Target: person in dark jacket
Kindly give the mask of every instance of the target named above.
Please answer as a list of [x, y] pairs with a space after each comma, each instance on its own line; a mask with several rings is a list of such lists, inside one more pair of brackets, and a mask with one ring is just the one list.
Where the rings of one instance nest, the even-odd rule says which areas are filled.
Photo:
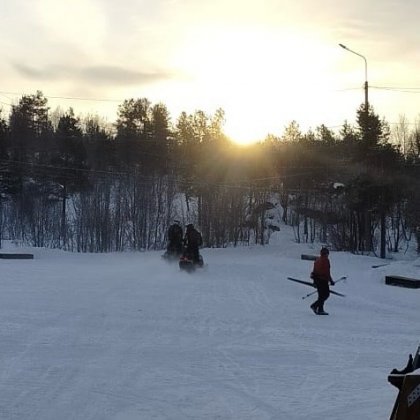
[[318, 298], [313, 304], [309, 305], [316, 315], [328, 315], [328, 313], [324, 311], [324, 303], [328, 298], [330, 294], [329, 284], [333, 285], [335, 284], [331, 276], [330, 271], [329, 251], [327, 248], [323, 247], [320, 252], [320, 256], [315, 260], [311, 276], [317, 289], [318, 294]]
[[186, 233], [184, 239], [185, 250], [185, 254], [188, 258], [192, 259], [195, 264], [200, 262], [199, 248], [203, 242], [201, 233], [195, 229], [193, 224], [188, 224], [186, 228]]
[[183, 230], [178, 221], [177, 220], [168, 228], [168, 238], [167, 253], [170, 255], [181, 255], [183, 250]]

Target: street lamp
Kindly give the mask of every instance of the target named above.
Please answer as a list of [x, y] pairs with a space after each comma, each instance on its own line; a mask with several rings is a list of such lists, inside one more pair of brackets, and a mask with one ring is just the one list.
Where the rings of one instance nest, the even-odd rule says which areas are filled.
[[[365, 92], [365, 111], [367, 117], [369, 115], [368, 106], [368, 91], [367, 68], [367, 61], [365, 57], [361, 54], [354, 51], [339, 42], [339, 46], [348, 51], [363, 58], [365, 65], [365, 82], [364, 86]], [[381, 245], [380, 255], [381, 259], [386, 257], [386, 247], [385, 249], [386, 241], [386, 225], [385, 212], [383, 208], [381, 210], [381, 237], [380, 241]]]
[[348, 51], [356, 55], [357, 55], [363, 59], [365, 63], [365, 81], [364, 85], [365, 95], [365, 112], [368, 113], [368, 88], [367, 69], [367, 61], [365, 57], [361, 54], [354, 51], [344, 45], [340, 43], [339, 42], [339, 46]]

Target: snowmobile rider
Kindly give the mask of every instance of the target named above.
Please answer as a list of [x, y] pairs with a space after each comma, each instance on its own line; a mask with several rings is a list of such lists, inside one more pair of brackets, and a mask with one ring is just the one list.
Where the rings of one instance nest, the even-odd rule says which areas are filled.
[[320, 256], [315, 260], [311, 276], [317, 289], [318, 294], [318, 298], [313, 304], [309, 305], [316, 315], [328, 315], [328, 313], [324, 311], [324, 303], [328, 298], [330, 294], [329, 284], [334, 285], [335, 283], [332, 278], [330, 273], [330, 269], [329, 252], [328, 248], [323, 247], [320, 252]]
[[173, 224], [169, 227], [168, 232], [168, 238], [167, 253], [171, 255], [181, 255], [183, 250], [183, 230], [178, 220], [175, 220]]
[[201, 233], [195, 229], [193, 224], [188, 224], [186, 227], [186, 233], [184, 239], [185, 250], [184, 255], [193, 260], [194, 263], [199, 263], [200, 259], [199, 252], [199, 248], [203, 242]]

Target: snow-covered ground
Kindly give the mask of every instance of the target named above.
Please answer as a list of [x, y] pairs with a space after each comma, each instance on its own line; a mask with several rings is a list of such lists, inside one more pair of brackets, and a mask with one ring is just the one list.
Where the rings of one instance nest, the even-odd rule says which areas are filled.
[[315, 316], [308, 307], [315, 298], [301, 299], [313, 289], [287, 280], [290, 275], [308, 280], [313, 262], [301, 260], [301, 253], [317, 254], [320, 247], [296, 244], [283, 228], [269, 246], [223, 249], [203, 249], [202, 254], [208, 266], [192, 274], [179, 271], [177, 264], [163, 261], [160, 252], [108, 254], [75, 254], [52, 250], [25, 248], [18, 251], [35, 253], [34, 260], [0, 260], [0, 419], [76, 419], [191, 419], [370, 420], [389, 418], [398, 391], [386, 381], [391, 368], [402, 369], [419, 344], [420, 289], [409, 289], [384, 285], [384, 278], [387, 273], [419, 277], [420, 259], [405, 257], [378, 268], [371, 265], [383, 263], [381, 259], [331, 252], [332, 277], [349, 276], [333, 288], [347, 297], [331, 296], [325, 307], [330, 316]]

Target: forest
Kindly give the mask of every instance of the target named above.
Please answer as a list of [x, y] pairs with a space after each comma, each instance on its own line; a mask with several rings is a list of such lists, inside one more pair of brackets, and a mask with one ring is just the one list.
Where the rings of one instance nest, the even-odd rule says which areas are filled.
[[73, 109], [51, 111], [47, 99], [41, 91], [28, 95], [23, 95], [7, 114], [2, 110], [0, 117], [0, 239], [38, 247], [48, 247], [80, 252], [108, 252], [128, 250], [156, 250], [165, 248], [167, 228], [175, 219], [196, 224], [202, 233], [205, 247], [221, 247], [268, 243], [272, 233], [281, 230], [278, 218], [294, 228], [296, 242], [321, 242], [336, 249], [361, 254], [373, 254], [385, 258], [391, 252], [403, 252], [412, 242], [420, 254], [420, 125], [411, 130], [403, 118], [392, 131], [386, 120], [379, 117], [371, 106], [360, 105], [355, 111], [357, 123], [353, 126], [344, 121], [338, 134], [323, 125], [307, 132], [301, 132], [298, 122], [292, 121], [280, 136], [270, 134], [256, 144], [244, 147], [234, 143], [222, 132], [226, 116], [221, 108], [211, 115], [199, 110], [191, 114], [183, 112], [173, 122], [165, 104], [153, 104], [146, 98], [128, 99], [119, 105], [115, 123], [109, 124], [96, 115], [77, 116]]

